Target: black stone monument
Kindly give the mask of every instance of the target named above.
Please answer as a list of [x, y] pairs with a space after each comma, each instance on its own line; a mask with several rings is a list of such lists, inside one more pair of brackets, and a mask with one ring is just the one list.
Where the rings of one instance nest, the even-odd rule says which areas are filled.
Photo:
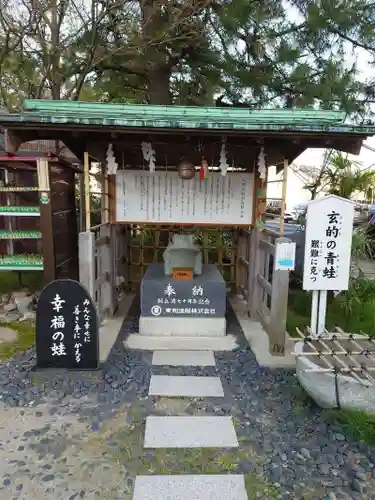
[[62, 368], [78, 370], [88, 370], [97, 369], [99, 365], [99, 352], [98, 319], [95, 305], [87, 290], [77, 281], [66, 279], [50, 282], [42, 291], [39, 298], [36, 314], [36, 369], [51, 368]]
[[146, 317], [190, 317], [212, 318], [224, 317], [226, 312], [226, 283], [216, 265], [212, 264], [204, 265], [202, 275], [196, 276], [191, 280], [173, 280], [171, 276], [165, 276], [163, 264], [150, 264], [145, 274], [141, 284], [141, 316]]

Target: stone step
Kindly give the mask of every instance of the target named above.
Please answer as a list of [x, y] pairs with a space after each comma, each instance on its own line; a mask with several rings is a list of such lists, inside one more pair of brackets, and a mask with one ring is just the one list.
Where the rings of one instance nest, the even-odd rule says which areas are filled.
[[227, 335], [223, 337], [164, 337], [139, 335], [137, 332], [129, 335], [127, 339], [124, 342], [125, 348], [151, 351], [162, 350], [183, 350], [192, 351], [196, 350], [203, 351], [232, 351], [238, 347], [237, 340], [234, 335]]
[[136, 476], [135, 485], [133, 496], [133, 500], [234, 500], [248, 500], [245, 485], [244, 477], [241, 475], [177, 475], [173, 476], [169, 475], [157, 475], [153, 476]]
[[144, 445], [145, 448], [203, 448], [212, 447], [217, 448], [238, 447], [239, 445], [231, 416], [225, 416], [149, 416], [146, 420], [145, 438]]
[[152, 375], [150, 383], [149, 395], [155, 396], [178, 397], [223, 397], [224, 393], [222, 385], [219, 377], [193, 376], [180, 376], [158, 375]]
[[226, 321], [225, 317], [214, 317], [210, 318], [197, 316], [183, 317], [155, 317], [141, 316], [139, 320], [139, 334], [142, 335], [149, 336], [153, 335], [159, 337], [165, 336], [180, 337], [193, 337], [200, 336], [204, 331], [206, 337], [224, 337], [226, 334]]
[[152, 365], [159, 366], [215, 366], [215, 359], [213, 351], [190, 351], [184, 350], [172, 351], [162, 351], [160, 350], [153, 353]]

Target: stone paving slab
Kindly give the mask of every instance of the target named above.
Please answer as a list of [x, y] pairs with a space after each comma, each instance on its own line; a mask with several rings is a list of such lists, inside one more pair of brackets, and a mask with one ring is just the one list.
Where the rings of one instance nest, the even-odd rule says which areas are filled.
[[215, 447], [222, 448], [239, 446], [234, 426], [231, 417], [225, 416], [201, 416], [197, 417], [193, 416], [168, 416], [164, 417], [154, 416], [149, 416], [146, 420], [145, 439], [144, 448], [186, 448]]
[[215, 366], [215, 359], [213, 351], [180, 351], [176, 350], [174, 351], [154, 351], [152, 363], [153, 365], [162, 366]]
[[2, 326], [0, 326], [0, 343], [8, 342], [12, 342], [16, 340], [17, 338], [17, 331], [14, 330], [8, 327]]
[[136, 476], [133, 500], [234, 500], [248, 500], [243, 475], [190, 475], [170, 476], [165, 475], [161, 476]]
[[219, 377], [180, 376], [160, 375], [152, 375], [150, 383], [149, 395], [156, 396], [183, 397], [223, 397], [224, 395], [222, 384]]

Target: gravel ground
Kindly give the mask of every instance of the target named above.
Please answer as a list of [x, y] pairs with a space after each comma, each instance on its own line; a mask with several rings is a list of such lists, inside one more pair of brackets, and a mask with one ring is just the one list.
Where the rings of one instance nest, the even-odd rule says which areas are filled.
[[[216, 354], [217, 368], [197, 369], [193, 368], [151, 367], [151, 353], [124, 352], [121, 341], [129, 330], [136, 328], [136, 320], [131, 316], [125, 321], [123, 329], [107, 363], [100, 372], [58, 373], [32, 371], [35, 361], [35, 351], [31, 350], [0, 364], [0, 466], [2, 477], [0, 484], [0, 500], [24, 499], [32, 500], [47, 499], [131, 500], [134, 478], [137, 473], [241, 473], [246, 475], [249, 498], [274, 499], [375, 499], [375, 484], [372, 477], [375, 460], [375, 450], [349, 440], [341, 429], [327, 423], [319, 409], [313, 405], [296, 402], [293, 388], [296, 383], [293, 373], [284, 370], [270, 371], [259, 367], [253, 354], [242, 337], [238, 322], [230, 311], [229, 318], [230, 332], [238, 335], [241, 345], [236, 352]], [[233, 415], [240, 444], [239, 450], [143, 450], [144, 417], [151, 412], [159, 415], [200, 414]], [[224, 386], [225, 397], [217, 399], [153, 398], [147, 396], [151, 371], [156, 374], [219, 375]]]

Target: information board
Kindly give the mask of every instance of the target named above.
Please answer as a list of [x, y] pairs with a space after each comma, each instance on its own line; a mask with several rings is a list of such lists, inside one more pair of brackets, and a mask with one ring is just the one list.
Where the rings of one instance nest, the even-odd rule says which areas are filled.
[[99, 351], [98, 320], [95, 306], [87, 290], [77, 281], [66, 279], [52, 281], [41, 292], [38, 303], [36, 314], [36, 346], [37, 368], [62, 368], [83, 370], [84, 369], [97, 369], [99, 362]]
[[303, 290], [347, 290], [349, 282], [353, 228], [354, 202], [332, 195], [316, 200], [309, 203], [307, 209], [305, 249], [303, 283]]
[[223, 176], [219, 173], [210, 173], [207, 179], [200, 180], [198, 172], [192, 180], [181, 180], [176, 171], [158, 171], [154, 172], [134, 170], [118, 170], [116, 174], [116, 218], [117, 222], [152, 223], [184, 223], [228, 225], [251, 225], [253, 216], [253, 174], [247, 173], [231, 173]]

